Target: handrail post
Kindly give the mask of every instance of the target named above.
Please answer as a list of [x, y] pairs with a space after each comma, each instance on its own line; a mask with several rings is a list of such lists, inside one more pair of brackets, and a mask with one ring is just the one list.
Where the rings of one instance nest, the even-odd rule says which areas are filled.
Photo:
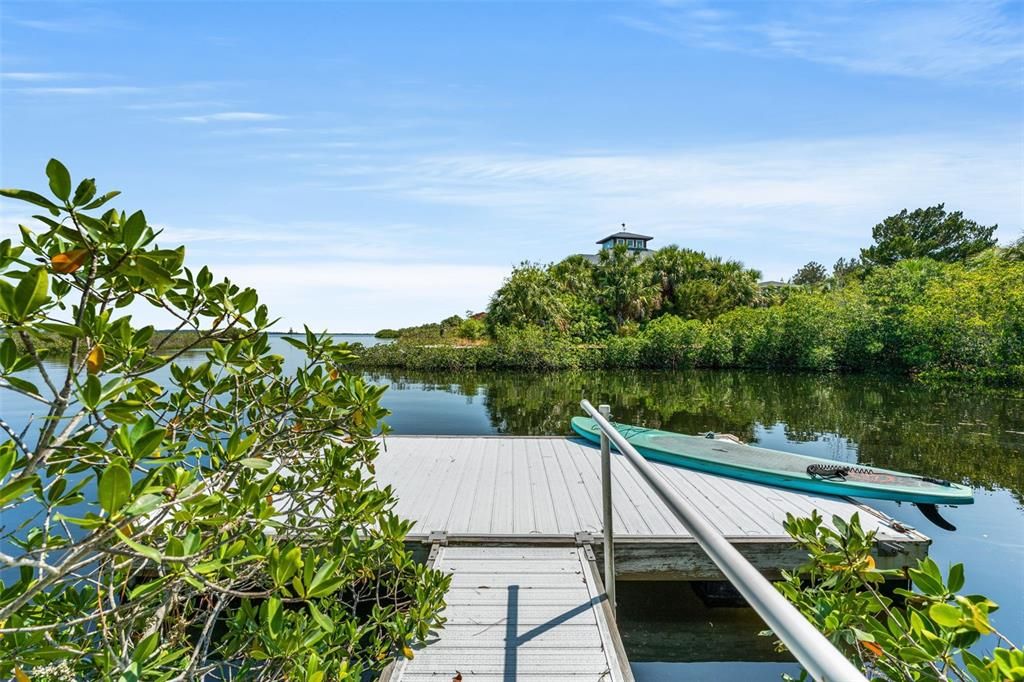
[[[603, 543], [605, 591], [614, 616], [616, 608], [616, 588], [614, 554], [612, 489], [610, 444], [609, 436], [602, 431], [600, 440], [603, 513]], [[610, 418], [610, 406], [606, 404], [601, 404], [598, 409], [602, 416], [606, 419]]]

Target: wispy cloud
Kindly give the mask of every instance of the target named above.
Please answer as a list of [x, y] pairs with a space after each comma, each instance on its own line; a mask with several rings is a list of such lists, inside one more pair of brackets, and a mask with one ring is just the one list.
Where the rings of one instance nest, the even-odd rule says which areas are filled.
[[280, 135], [295, 132], [292, 128], [277, 126], [247, 126], [247, 127], [228, 129], [223, 129], [212, 131], [210, 135], [221, 137], [243, 137], [249, 135], [263, 136], [268, 135]]
[[1024, 28], [1019, 2], [984, 2], [894, 3], [852, 3], [846, 2], [761, 4], [751, 5], [756, 11], [743, 12], [740, 5], [726, 5], [726, 10], [696, 2], [663, 9], [652, 14], [619, 17], [620, 22], [633, 28], [666, 36], [695, 47], [798, 59], [830, 65], [854, 72], [938, 79], [973, 79], [1021, 84], [1020, 70], [1024, 59]]
[[[522, 245], [547, 241], [554, 230], [561, 240], [587, 242], [597, 228], [627, 222], [657, 236], [661, 246], [672, 241], [739, 257], [773, 275], [788, 274], [810, 256], [825, 258], [852, 254], [870, 238], [870, 228], [881, 218], [903, 209], [945, 202], [986, 223], [1000, 223], [1004, 236], [1020, 232], [1024, 198], [1019, 189], [1020, 153], [1017, 132], [985, 138], [933, 135], [771, 140], [758, 143], [646, 152], [442, 155], [381, 162], [371, 158], [310, 167], [319, 189], [411, 200], [446, 207], [462, 207], [483, 220], [504, 224], [504, 236]], [[765, 263], [765, 245], [780, 255]]]
[[[112, 13], [91, 8], [83, 9], [79, 11], [73, 6], [56, 5], [60, 12], [59, 16], [44, 17], [40, 16], [11, 16], [10, 12], [4, 19], [15, 25], [34, 30], [56, 33], [84, 33], [102, 30], [124, 28], [129, 25], [120, 17]], [[43, 11], [47, 9], [44, 5], [40, 4], [38, 8]], [[26, 3], [22, 7], [33, 7]]]
[[71, 20], [52, 20], [30, 19], [14, 19], [13, 23], [20, 26], [43, 31], [65, 33], [73, 33], [85, 30], [87, 25], [82, 22]]
[[0, 71], [0, 79], [24, 82], [42, 82], [64, 80], [77, 76], [76, 74], [57, 72], [4, 72]]
[[185, 109], [195, 109], [207, 107], [218, 107], [227, 105], [224, 101], [208, 100], [199, 100], [182, 99], [178, 100], [166, 100], [145, 102], [131, 103], [126, 105], [126, 109], [142, 111], [178, 110]]
[[149, 91], [149, 88], [137, 86], [111, 85], [102, 85], [100, 86], [35, 87], [19, 88], [18, 92], [31, 95], [56, 95], [79, 96], [105, 96], [143, 93]]
[[262, 112], [236, 111], [198, 115], [182, 116], [176, 120], [195, 123], [226, 122], [255, 122], [281, 120], [285, 116]]

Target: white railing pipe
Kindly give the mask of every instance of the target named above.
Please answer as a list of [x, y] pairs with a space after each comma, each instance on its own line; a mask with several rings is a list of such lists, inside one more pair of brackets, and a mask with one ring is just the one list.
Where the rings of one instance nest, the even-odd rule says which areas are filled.
[[[602, 430], [600, 443], [603, 514], [603, 544], [605, 588], [609, 603], [614, 615], [617, 605], [614, 554], [613, 511], [610, 442], [608, 437]], [[610, 418], [610, 406], [602, 404], [598, 409], [602, 416], [606, 419]]]
[[[657, 471], [588, 400], [583, 399], [580, 406], [598, 425], [602, 432], [641, 474], [655, 490], [713, 562], [813, 678], [822, 682], [867, 682], [866, 677], [819, 631], [695, 508], [665, 481]], [[609, 542], [605, 548], [606, 555], [612, 553]], [[614, 582], [614, 575], [606, 576], [606, 582]]]

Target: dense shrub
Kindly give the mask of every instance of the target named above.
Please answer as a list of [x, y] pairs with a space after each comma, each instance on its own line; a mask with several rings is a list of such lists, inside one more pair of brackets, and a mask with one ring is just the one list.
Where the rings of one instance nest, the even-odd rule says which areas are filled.
[[[105, 208], [118, 192], [98, 193], [94, 178], [74, 184], [66, 167], [53, 159], [46, 166], [51, 197], [20, 189], [0, 189], [0, 194], [44, 209], [16, 240], [0, 240], [0, 394], [13, 391], [26, 406], [0, 424], [0, 678], [20, 680], [357, 680], [370, 678], [395, 657], [412, 658], [412, 647], [442, 623], [443, 596], [451, 577], [417, 562], [404, 541], [413, 524], [395, 515], [393, 490], [375, 485], [372, 475], [387, 412], [379, 403], [385, 388], [370, 385], [350, 369], [351, 348], [308, 331], [284, 339], [296, 349], [293, 369], [271, 347], [267, 332], [274, 319], [255, 291], [215, 277], [208, 268], [186, 267], [185, 248], [162, 248], [144, 213]], [[179, 332], [160, 335], [125, 312], [150, 310], [180, 320]], [[177, 364], [183, 348], [209, 347], [201, 363]], [[45, 360], [51, 347], [64, 352], [59, 362]]]
[[529, 370], [564, 369], [578, 367], [578, 352], [576, 346], [566, 336], [533, 326], [529, 326], [522, 329], [500, 328], [496, 334], [496, 342], [488, 348], [490, 357], [485, 356], [486, 363], [481, 368], [521, 368]]
[[[788, 513], [784, 526], [790, 535], [807, 552], [810, 560], [793, 572], [783, 571], [783, 579], [775, 585], [825, 636], [871, 680], [976, 680], [980, 682], [1004, 682], [1024, 679], [1024, 652], [998, 631], [989, 618], [999, 605], [982, 595], [961, 595], [965, 582], [963, 564], [954, 564], [945, 576], [931, 558], [920, 559], [913, 568], [878, 570], [871, 552], [877, 544], [874, 532], [863, 530], [857, 513], [849, 521], [833, 515], [831, 529], [814, 510], [810, 518], [797, 518]], [[909, 577], [913, 591], [898, 586], [890, 591], [883, 587], [888, 579], [905, 580]], [[996, 644], [984, 646], [986, 653], [970, 651], [986, 636]], [[810, 679], [805, 671], [799, 679]]]
[[1024, 263], [992, 261], [975, 268], [947, 267], [941, 279], [932, 280], [925, 284], [923, 295], [905, 307], [903, 318], [906, 333], [905, 360], [912, 367], [925, 370], [990, 374], [994, 370], [1019, 373], [1024, 365]]
[[521, 329], [503, 327], [497, 328], [494, 342], [482, 345], [460, 346], [445, 344], [417, 345], [410, 343], [383, 344], [360, 350], [360, 362], [364, 366], [381, 367], [397, 367], [421, 370], [448, 370], [503, 369], [550, 370], [579, 368], [583, 350], [566, 336], [534, 326]]
[[479, 319], [471, 318], [466, 319], [460, 323], [457, 329], [457, 334], [459, 338], [469, 340], [478, 340], [484, 338], [487, 332], [485, 323]]
[[691, 367], [695, 365], [708, 336], [705, 324], [696, 320], [683, 320], [671, 314], [659, 318], [649, 324], [642, 334], [644, 350], [644, 365], [648, 366], [673, 368], [682, 367]]
[[613, 337], [609, 339], [601, 354], [602, 358], [601, 364], [609, 368], [635, 368], [641, 366], [641, 360], [646, 350], [644, 341], [640, 337], [630, 336], [628, 337]]
[[362, 362], [368, 365], [424, 369], [489, 368], [568, 369], [579, 367], [644, 368], [734, 367], [829, 371], [881, 371], [976, 379], [991, 383], [1020, 384], [1024, 371], [1024, 262], [996, 254], [964, 264], [946, 264], [926, 259], [901, 261], [894, 266], [874, 269], [861, 281], [853, 277], [823, 290], [792, 288], [782, 303], [765, 307], [736, 307], [707, 322], [666, 313], [642, 325], [628, 320], [613, 333], [583, 346], [577, 334], [549, 326], [544, 328], [527, 324], [495, 327], [493, 343], [475, 349], [375, 347], [364, 352]]

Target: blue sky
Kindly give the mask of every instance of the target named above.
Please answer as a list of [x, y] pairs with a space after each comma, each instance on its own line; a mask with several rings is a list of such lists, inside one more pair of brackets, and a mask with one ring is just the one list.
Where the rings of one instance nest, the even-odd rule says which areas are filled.
[[[1024, 3], [703, 3], [254, 3], [238, 2], [20, 3], [7, 0], [0, 7], [0, 186], [44, 189], [43, 166], [52, 155], [64, 160], [76, 177], [95, 176], [102, 187], [123, 189], [120, 207], [141, 209], [166, 232], [162, 242], [187, 244], [190, 260], [259, 289], [285, 328], [306, 322], [318, 330], [355, 331], [418, 323], [486, 307], [489, 295], [516, 262], [547, 261], [586, 251], [621, 223], [655, 237], [652, 247], [673, 243], [740, 260], [771, 278], [785, 278], [810, 259], [830, 264], [870, 243], [870, 227], [890, 213], [941, 202], [987, 224], [998, 223], [1004, 242], [1020, 234], [1024, 220]], [[0, 204], [0, 231], [12, 235], [31, 212], [7, 201]]]

